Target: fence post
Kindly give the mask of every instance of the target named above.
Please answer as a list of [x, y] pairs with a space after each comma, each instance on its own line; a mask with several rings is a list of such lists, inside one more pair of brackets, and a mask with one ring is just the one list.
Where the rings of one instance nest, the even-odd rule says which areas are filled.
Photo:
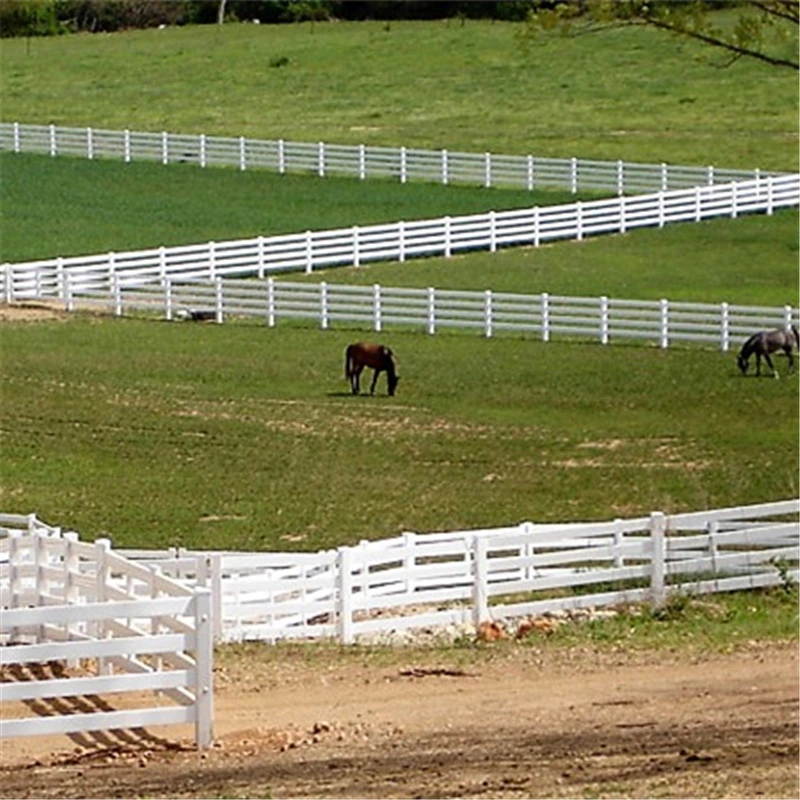
[[216, 324], [223, 324], [224, 299], [223, 292], [223, 281], [221, 277], [217, 277], [215, 280], [215, 306]]
[[528, 191], [533, 191], [534, 187], [534, 159], [532, 155], [527, 155], [527, 167], [526, 184]]
[[313, 271], [313, 245], [312, 232], [308, 229], [305, 233], [306, 260], [305, 273], [310, 275]]
[[540, 212], [538, 206], [534, 206], [532, 210], [533, 216], [533, 224], [534, 232], [533, 243], [536, 248], [540, 245]]
[[379, 284], [373, 284], [373, 314], [374, 330], [379, 333], [382, 330], [381, 307], [381, 288]]
[[[8, 556], [9, 570], [8, 574], [9, 596], [9, 605], [10, 609], [20, 608], [21, 566], [21, 543], [22, 532], [17, 530], [9, 530], [9, 547]], [[9, 644], [16, 643], [19, 635], [18, 629], [12, 628], [9, 632]]]
[[49, 151], [51, 157], [56, 157], [57, 153], [56, 129], [54, 124], [49, 125]]
[[432, 335], [436, 333], [435, 303], [435, 289], [432, 287], [428, 287], [428, 333]]
[[320, 325], [322, 330], [326, 330], [328, 327], [328, 301], [327, 282], [324, 281], [320, 283]]
[[341, 644], [351, 644], [354, 638], [353, 631], [352, 608], [352, 570], [351, 566], [352, 558], [350, 547], [342, 546], [337, 551], [338, 591], [337, 626]]
[[627, 229], [626, 210], [626, 198], [621, 195], [620, 198], [619, 208], [620, 214], [620, 233], [625, 234]]
[[669, 187], [668, 184], [668, 168], [666, 163], [662, 162], [661, 167], [661, 191], [667, 191]]
[[359, 145], [358, 157], [359, 155], [359, 177], [362, 181], [366, 179], [366, 149], [363, 143]]
[[[93, 601], [101, 604], [107, 600], [107, 587], [110, 575], [107, 556], [111, 548], [111, 541], [105, 538], [95, 540], [94, 544], [95, 566], [95, 584]], [[110, 675], [111, 667], [103, 656], [97, 658], [97, 675]], [[107, 637], [106, 622], [98, 619], [95, 623], [95, 639], [103, 639]]]
[[576, 213], [576, 240], [580, 242], [583, 238], [583, 209], [581, 200], [575, 203]]
[[490, 252], [495, 253], [497, 250], [497, 233], [496, 212], [492, 209], [489, 213], [489, 246]]
[[278, 164], [279, 174], [284, 174], [286, 170], [285, 155], [285, 144], [283, 139], [278, 139]]
[[169, 139], [167, 131], [162, 131], [162, 164], [166, 166], [169, 162]]
[[115, 272], [111, 274], [113, 298], [113, 314], [118, 317], [122, 316], [122, 297], [119, 274]]
[[275, 310], [274, 278], [271, 277], [267, 277], [267, 319], [268, 327], [274, 327], [276, 319]]
[[163, 279], [162, 284], [164, 288], [164, 295], [165, 317], [167, 321], [171, 321], [173, 318], [173, 302], [172, 279], [168, 276]]
[[722, 352], [727, 352], [729, 348], [730, 344], [729, 313], [729, 304], [726, 302], [721, 302], [721, 348]]
[[665, 194], [662, 190], [658, 194], [658, 227], [662, 229], [665, 225]]
[[72, 288], [71, 273], [65, 269], [63, 273], [64, 297], [65, 310], [71, 313], [74, 309], [72, 293]]
[[731, 218], [734, 219], [738, 217], [738, 183], [734, 181], [731, 185]]
[[239, 167], [240, 171], [245, 171], [247, 166], [246, 159], [246, 140], [244, 136], [239, 136]]
[[491, 188], [492, 184], [492, 176], [491, 155], [488, 151], [485, 153], [484, 182], [485, 188]]
[[666, 349], [669, 345], [669, 304], [667, 299], [660, 299], [660, 346]]
[[549, 342], [550, 338], [550, 320], [549, 297], [549, 293], [541, 293], [541, 327], [542, 341]]
[[265, 256], [264, 252], [265, 238], [263, 235], [259, 235], [256, 240], [258, 272], [257, 273], [259, 279], [263, 279], [265, 274]]
[[441, 178], [442, 184], [447, 185], [449, 182], [449, 175], [448, 152], [445, 148], [441, 152]]
[[18, 122], [13, 122], [13, 149], [16, 154], [21, 152], [20, 127]]
[[404, 185], [407, 181], [407, 152], [406, 147], [400, 147], [400, 180]]
[[602, 345], [607, 345], [609, 341], [609, 305], [607, 296], [600, 296], [600, 341]]
[[617, 161], [616, 177], [617, 189], [617, 193], [620, 197], [624, 195], [624, 163], [621, 159]]
[[452, 253], [451, 244], [451, 216], [444, 216], [444, 256], [447, 258], [451, 257]]
[[200, 167], [205, 168], [207, 164], [206, 159], [206, 138], [205, 134], [199, 134], [199, 155]]
[[398, 230], [399, 250], [398, 259], [401, 263], [405, 262], [406, 258], [405, 223], [402, 220], [398, 222]]
[[14, 300], [13, 277], [13, 270], [11, 264], [6, 263], [2, 266], [4, 277], [4, 290], [3, 301], [6, 303], [10, 303]]
[[577, 193], [578, 187], [578, 162], [576, 157], [572, 157], [570, 160], [570, 190], [573, 194]]
[[216, 273], [216, 244], [213, 240], [208, 242], [209, 262], [208, 261], [209, 275], [209, 280], [215, 280], [217, 276]]
[[403, 543], [403, 569], [405, 576], [405, 590], [409, 600], [413, 594], [415, 589], [415, 583], [412, 576], [416, 561], [415, 557], [416, 533], [406, 531], [402, 533]]
[[131, 147], [130, 130], [126, 128], [123, 133], [123, 157], [124, 163], [130, 163], [131, 159]]
[[485, 290], [484, 297], [485, 337], [491, 337], [493, 333], [493, 327], [492, 290]]
[[474, 535], [472, 542], [473, 570], [473, 620], [476, 628], [483, 622], [489, 620], [488, 601], [488, 567], [487, 548], [488, 540], [480, 535]]
[[94, 156], [93, 135], [93, 131], [91, 127], [87, 127], [87, 159], [92, 160]]
[[766, 212], [768, 216], [772, 216], [774, 211], [774, 177], [770, 174], [767, 178], [767, 207]]
[[355, 224], [352, 229], [353, 245], [353, 265], [357, 267], [360, 266], [359, 236], [359, 227]]
[[196, 674], [195, 695], [195, 739], [197, 749], [206, 749], [211, 746], [213, 739], [213, 656], [212, 603], [211, 590], [200, 587], [195, 589], [194, 597], [195, 609], [195, 666]]
[[325, 177], [325, 145], [321, 140], [318, 144], [318, 177]]
[[625, 566], [625, 561], [623, 551], [625, 537], [622, 527], [622, 520], [618, 518], [614, 520], [614, 532], [613, 530], [614, 543], [613, 547], [614, 561], [615, 568], [621, 568]]
[[665, 569], [666, 565], [665, 538], [666, 521], [663, 512], [651, 512], [649, 525], [651, 545], [651, 600], [654, 606], [658, 606], [662, 604], [665, 598]]
[[793, 323], [792, 315], [793, 309], [791, 305], [785, 305], [784, 308], [784, 327], [788, 329]]

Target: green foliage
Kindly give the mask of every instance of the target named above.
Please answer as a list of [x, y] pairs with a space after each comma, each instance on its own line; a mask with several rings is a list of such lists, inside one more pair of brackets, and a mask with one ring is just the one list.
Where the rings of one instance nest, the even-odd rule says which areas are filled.
[[47, 36], [54, 35], [62, 31], [63, 27], [57, 17], [55, 0], [4, 0], [0, 5], [0, 37], [39, 36]]

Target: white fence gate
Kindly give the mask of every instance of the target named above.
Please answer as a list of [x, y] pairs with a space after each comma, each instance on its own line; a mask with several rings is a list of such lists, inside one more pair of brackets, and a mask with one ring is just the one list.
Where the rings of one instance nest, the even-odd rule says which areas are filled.
[[[0, 514], [0, 667], [3, 671], [0, 701], [5, 708], [15, 705], [15, 714], [4, 713], [0, 722], [0, 738], [50, 734], [74, 734], [104, 730], [193, 723], [197, 747], [208, 748], [213, 738], [212, 609], [210, 589], [186, 587], [155, 570], [132, 562], [113, 552], [107, 539], [90, 544], [79, 541], [77, 534], [60, 532], [31, 517]], [[128, 708], [115, 709], [92, 698], [115, 693]], [[146, 704], [149, 691], [172, 701], [172, 706]], [[57, 672], [41, 676], [41, 665], [56, 662]], [[82, 710], [68, 714], [58, 713], [65, 705]]]

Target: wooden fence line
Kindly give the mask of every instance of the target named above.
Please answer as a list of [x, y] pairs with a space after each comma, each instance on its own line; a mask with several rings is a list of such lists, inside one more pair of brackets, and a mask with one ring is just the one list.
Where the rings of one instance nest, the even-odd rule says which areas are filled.
[[273, 328], [282, 320], [307, 320], [324, 330], [340, 325], [366, 327], [378, 333], [391, 328], [417, 329], [432, 335], [444, 329], [474, 330], [489, 338], [507, 332], [534, 334], [544, 342], [560, 337], [587, 339], [605, 345], [619, 341], [649, 341], [665, 349], [678, 342], [712, 345], [725, 352], [756, 330], [800, 325], [800, 309], [791, 306], [777, 307], [678, 302], [668, 300], [642, 301], [606, 297], [571, 297], [547, 294], [529, 295], [498, 292], [427, 289], [277, 281], [270, 279], [217, 279], [213, 281], [178, 282], [168, 279], [128, 288], [118, 280], [96, 282], [91, 288], [85, 284], [80, 294], [73, 293], [67, 280], [64, 309], [98, 308], [118, 316], [134, 312], [154, 313], [168, 320], [211, 319], [221, 324], [230, 319], [253, 318]]
[[0, 124], [0, 150], [47, 154], [53, 157], [64, 155], [122, 160], [126, 163], [137, 160], [195, 164], [201, 167], [218, 166], [313, 174], [322, 177], [333, 175], [364, 179], [389, 178], [403, 183], [416, 180], [446, 184], [463, 183], [487, 187], [503, 186], [528, 190], [547, 189], [612, 192], [618, 195], [675, 189], [760, 178], [773, 174], [759, 170], [740, 170], [720, 168], [581, 159], [471, 153], [443, 150], [434, 151], [416, 148], [293, 142], [284, 140], [256, 140], [243, 137], [222, 137], [161, 132], [138, 132], [28, 124], [13, 122]]
[[532, 245], [560, 239], [576, 239], [674, 223], [755, 213], [771, 214], [777, 209], [800, 204], [800, 174], [796, 174], [631, 197], [507, 211], [341, 229], [172, 247], [71, 257], [62, 257], [4, 265], [0, 271], [0, 297], [6, 302], [29, 299], [62, 299], [78, 296], [100, 285], [108, 287], [116, 280], [123, 289], [157, 280], [213, 280], [219, 277], [250, 277], [296, 271], [310, 273], [321, 268], [436, 256], [452, 257], [455, 253]]
[[[76, 534], [48, 526], [31, 516], [3, 514], [0, 523], [0, 666], [26, 675], [23, 681], [2, 683], [1, 703], [21, 702], [40, 715], [43, 701], [56, 709], [61, 698], [77, 698], [85, 713], [0, 719], [0, 738], [57, 733], [71, 734], [131, 727], [193, 723], [198, 748], [210, 747], [213, 736], [213, 690], [212, 677], [213, 639], [211, 590], [176, 582], [158, 569], [128, 560], [111, 550], [109, 541], [81, 542]], [[91, 700], [94, 695], [137, 692], [153, 690], [175, 702], [173, 707], [148, 706], [138, 698], [136, 710], [114, 711]], [[58, 669], [56, 677], [43, 675], [39, 666], [51, 662], [82, 670], [78, 677]]]
[[211, 586], [217, 641], [335, 638], [345, 643], [382, 632], [496, 620], [632, 602], [662, 603], [674, 592], [697, 594], [774, 586], [799, 579], [800, 500], [794, 500], [673, 515], [656, 512], [644, 517], [603, 522], [535, 525], [529, 522], [503, 528], [428, 534], [407, 532], [400, 536], [316, 553], [251, 553], [172, 551], [123, 551], [119, 554], [188, 587]]

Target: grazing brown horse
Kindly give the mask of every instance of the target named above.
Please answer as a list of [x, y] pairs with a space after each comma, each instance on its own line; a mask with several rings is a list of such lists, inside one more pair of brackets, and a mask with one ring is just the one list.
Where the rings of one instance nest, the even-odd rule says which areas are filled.
[[778, 376], [769, 354], [778, 351], [783, 351], [788, 359], [790, 373], [794, 372], [794, 365], [793, 350], [800, 345], [800, 336], [796, 327], [792, 325], [784, 329], [757, 332], [748, 338], [743, 345], [737, 358], [737, 363], [743, 375], [747, 372], [750, 357], [756, 355], [756, 375], [760, 375], [761, 363], [761, 358], [764, 358], [774, 377]]
[[396, 374], [395, 357], [393, 353], [388, 347], [367, 342], [359, 342], [346, 347], [345, 370], [345, 377], [350, 380], [352, 393], [357, 395], [360, 390], [360, 375], [365, 366], [374, 369], [374, 375], [369, 393], [373, 395], [380, 372], [385, 371], [387, 375], [388, 395], [393, 396], [400, 377]]

